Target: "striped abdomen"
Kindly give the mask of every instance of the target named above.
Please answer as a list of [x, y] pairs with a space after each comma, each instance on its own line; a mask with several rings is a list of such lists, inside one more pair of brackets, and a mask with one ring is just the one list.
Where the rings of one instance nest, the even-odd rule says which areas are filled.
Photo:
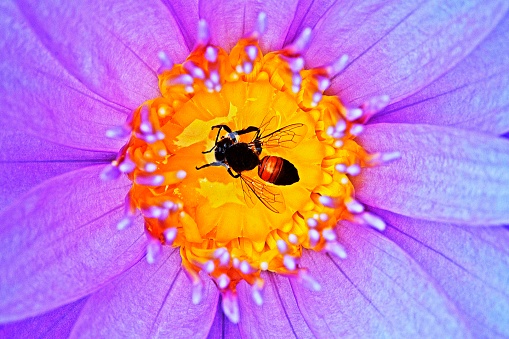
[[280, 157], [274, 156], [265, 156], [261, 161], [259, 165], [258, 172], [259, 177], [265, 181], [272, 183], [276, 185], [290, 185], [294, 183], [299, 181], [299, 177], [298, 172], [294, 165], [287, 160]]

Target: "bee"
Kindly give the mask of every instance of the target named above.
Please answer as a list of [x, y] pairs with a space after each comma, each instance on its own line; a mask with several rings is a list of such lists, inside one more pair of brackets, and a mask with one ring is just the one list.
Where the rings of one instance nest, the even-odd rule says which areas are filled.
[[[280, 213], [285, 210], [284, 199], [278, 186], [292, 185], [300, 180], [298, 170], [290, 161], [278, 156], [266, 156], [260, 159], [260, 155], [263, 149], [268, 149], [277, 147], [292, 148], [298, 145], [306, 135], [307, 127], [301, 123], [290, 124], [267, 134], [263, 135], [268, 126], [274, 119], [270, 119], [267, 123], [263, 124], [259, 127], [251, 126], [234, 132], [228, 125], [214, 125], [211, 129], [218, 129], [214, 146], [209, 150], [201, 153], [206, 154], [214, 151], [216, 161], [197, 167], [197, 171], [210, 166], [224, 166], [233, 178], [240, 178], [245, 200], [249, 206], [253, 206], [256, 201], [255, 197], [274, 213]], [[248, 176], [242, 173], [251, 170], [258, 167], [258, 175], [263, 181]], [[252, 142], [240, 142], [240, 136], [249, 133], [255, 133]], [[228, 134], [220, 137], [222, 129]]]

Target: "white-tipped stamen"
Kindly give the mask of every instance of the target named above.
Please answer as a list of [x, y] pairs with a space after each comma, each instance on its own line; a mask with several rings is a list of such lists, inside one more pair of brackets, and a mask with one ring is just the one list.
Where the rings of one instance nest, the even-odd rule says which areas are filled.
[[144, 169], [146, 172], [151, 173], [157, 170], [157, 165], [154, 163], [149, 162], [145, 164]]
[[167, 71], [171, 70], [174, 64], [170, 57], [163, 51], [159, 51], [158, 53], [158, 57], [160, 62], [160, 66], [158, 70], [159, 75], [165, 71]]
[[309, 290], [312, 291], [316, 292], [321, 290], [321, 287], [319, 283], [310, 276], [306, 270], [302, 269], [298, 271], [298, 277], [297, 279], [299, 283], [300, 283]]
[[132, 217], [128, 216], [124, 216], [117, 224], [117, 229], [120, 231], [124, 230], [128, 228], [132, 225], [133, 221]]
[[150, 176], [137, 176], [135, 179], [135, 183], [145, 186], [161, 186], [164, 181], [164, 176], [162, 175], [152, 175]]
[[126, 126], [116, 126], [112, 127], [106, 131], [106, 137], [113, 139], [120, 138], [124, 138], [128, 136], [131, 132], [131, 131], [130, 127]]
[[349, 166], [348, 166], [346, 170], [346, 173], [350, 175], [355, 176], [361, 173], [361, 168], [358, 164], [354, 164]]
[[286, 48], [291, 54], [301, 54], [307, 50], [307, 49], [312, 37], [312, 29], [308, 27], [302, 31], [298, 37], [291, 45]]
[[213, 261], [212, 260], [208, 260], [203, 266], [203, 270], [207, 273], [209, 274], [213, 272], [215, 268], [215, 265]]
[[337, 75], [342, 71], [343, 71], [347, 64], [348, 60], [348, 56], [347, 55], [343, 55], [338, 59], [331, 65], [326, 68], [326, 69], [328, 73], [331, 78], [336, 76]]
[[318, 223], [318, 221], [314, 218], [308, 218], [306, 222], [307, 224], [310, 228], [314, 228], [317, 227]]
[[175, 240], [177, 236], [177, 229], [176, 227], [173, 227], [166, 229], [163, 233], [166, 243], [166, 244], [171, 246]]
[[161, 242], [159, 240], [155, 239], [151, 239], [147, 245], [146, 252], [146, 259], [149, 264], [153, 264], [157, 262], [157, 260], [159, 257], [162, 250]]
[[218, 54], [218, 50], [217, 48], [212, 46], [208, 46], [206, 49], [205, 53], [205, 57], [209, 62], [214, 63], [217, 61]]
[[119, 164], [118, 168], [120, 171], [120, 172], [128, 174], [129, 173], [131, 173], [135, 170], [136, 166], [137, 165], [126, 156], [126, 158]]
[[317, 245], [320, 239], [320, 233], [315, 229], [310, 229], [308, 232], [309, 242], [310, 240], [311, 247], [313, 247]]
[[192, 302], [194, 305], [198, 305], [201, 302], [203, 294], [203, 285], [202, 281], [198, 278], [194, 281], [193, 280], [192, 295]]
[[251, 291], [253, 300], [257, 306], [262, 306], [263, 302], [263, 299], [260, 288], [258, 287], [256, 283], [253, 286], [252, 284]]
[[247, 261], [243, 260], [240, 264], [240, 271], [245, 274], [249, 274], [249, 273], [253, 272], [253, 270], [251, 266]]
[[287, 252], [288, 250], [288, 245], [284, 240], [280, 239], [281, 240], [277, 240], [277, 247], [280, 253], [283, 254]]
[[262, 35], [265, 33], [267, 25], [267, 16], [265, 12], [260, 12], [258, 15], [256, 24], [255, 33], [255, 34]]
[[230, 284], [230, 280], [229, 276], [223, 273], [217, 279], [217, 283], [220, 289], [225, 289]]
[[350, 129], [350, 134], [354, 136], [359, 136], [364, 130], [364, 125], [360, 124], [353, 124], [351, 128]]
[[349, 121], [353, 121], [359, 119], [363, 114], [363, 110], [359, 108], [351, 108], [346, 110], [346, 119]]
[[260, 265], [260, 269], [264, 271], [268, 270], [269, 266], [270, 265], [266, 262], [261, 262]]
[[223, 312], [232, 323], [236, 324], [239, 322], [240, 318], [239, 308], [237, 295], [233, 292], [231, 291], [227, 291], [223, 293], [222, 306]]
[[255, 60], [258, 54], [258, 50], [256, 46], [250, 45], [245, 47], [245, 51], [250, 60], [253, 61]]
[[327, 241], [335, 241], [337, 237], [336, 238], [336, 234], [333, 229], [327, 228], [322, 230], [322, 237]]
[[369, 225], [374, 228], [380, 231], [381, 231], [385, 230], [386, 226], [385, 222], [379, 217], [371, 213], [367, 212], [366, 212], [361, 215], [361, 216], [364, 221]]
[[364, 124], [366, 122], [377, 113], [383, 110], [390, 102], [390, 97], [387, 95], [380, 95], [382, 96], [377, 96], [370, 99], [361, 105], [361, 106], [365, 113], [363, 114], [365, 115], [364, 120]]
[[290, 243], [296, 245], [294, 244], [298, 244], [298, 238], [295, 234], [291, 233], [288, 235], [288, 239]]
[[335, 170], [340, 173], [346, 173], [347, 167], [345, 164], [341, 163], [335, 165]]
[[100, 179], [104, 181], [108, 181], [116, 179], [121, 175], [121, 171], [117, 168], [119, 167], [109, 164], [101, 171], [100, 175]]
[[294, 271], [295, 270], [297, 265], [295, 257], [288, 255], [284, 255], [283, 259], [283, 263], [286, 268], [290, 271]]
[[342, 246], [337, 242], [333, 241], [331, 242], [327, 242], [324, 249], [329, 253], [341, 259], [345, 259], [347, 255], [345, 250], [343, 246]]
[[364, 205], [363, 205], [354, 199], [351, 199], [351, 200], [345, 203], [347, 210], [351, 212], [356, 214], [361, 213], [364, 211]]
[[203, 19], [200, 19], [198, 23], [197, 43], [200, 45], [206, 45], [209, 43], [210, 39], [210, 34], [207, 21]]

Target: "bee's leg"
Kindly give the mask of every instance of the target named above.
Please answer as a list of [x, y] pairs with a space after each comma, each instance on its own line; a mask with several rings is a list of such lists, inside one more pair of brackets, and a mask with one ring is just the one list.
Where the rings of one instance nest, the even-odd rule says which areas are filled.
[[232, 131], [229, 127], [230, 126], [224, 125], [213, 125], [211, 129], [219, 128], [219, 132], [222, 130], [220, 129], [224, 129], [229, 133], [233, 132]]
[[245, 134], [253, 132], [257, 132], [257, 135], [260, 129], [258, 127], [252, 126], [250, 126], [246, 128], [235, 132], [236, 133], [239, 135]]
[[223, 163], [221, 162], [215, 161], [217, 162], [214, 162], [200, 166], [196, 166], [196, 169], [199, 170], [207, 167], [214, 166], [223, 166]]
[[227, 170], [230, 175], [234, 178], [239, 178], [240, 176], [240, 174], [235, 175], [235, 173], [234, 175], [230, 167], [228, 167]]

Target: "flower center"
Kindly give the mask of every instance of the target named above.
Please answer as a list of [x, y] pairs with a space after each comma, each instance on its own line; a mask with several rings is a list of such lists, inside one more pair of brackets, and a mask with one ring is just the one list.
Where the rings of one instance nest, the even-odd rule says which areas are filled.
[[163, 65], [159, 75], [160, 97], [145, 102], [130, 116], [124, 127], [110, 130], [110, 136], [131, 136], [117, 158], [102, 174], [106, 178], [125, 173], [134, 182], [126, 199], [126, 217], [118, 223], [119, 230], [129, 226], [138, 210], [142, 212], [148, 237], [147, 260], [153, 263], [162, 245], [180, 247], [182, 262], [194, 285], [193, 301], [199, 301], [202, 284], [199, 273], [204, 272], [212, 277], [223, 294], [223, 308], [232, 321], [239, 321], [235, 295], [236, 285], [243, 280], [253, 287], [253, 296], [260, 304], [263, 282], [260, 273], [266, 270], [295, 277], [312, 289], [317, 290], [320, 286], [298, 265], [303, 249], [329, 252], [341, 258], [347, 256], [333, 229], [340, 220], [358, 221], [383, 230], [384, 223], [354, 199], [354, 188], [348, 176], [359, 174], [362, 167], [376, 164], [388, 159], [390, 155], [369, 155], [353, 140], [361, 131], [371, 108], [387, 98], [379, 98], [361, 108], [346, 109], [337, 97], [322, 94], [329, 86], [331, 77], [339, 71], [347, 60], [343, 57], [334, 65], [307, 70], [302, 55], [310, 36], [310, 30], [305, 30], [296, 42], [282, 50], [263, 55], [257, 41], [265, 23], [262, 14], [258, 30], [239, 41], [230, 53], [209, 43], [205, 24], [201, 22], [199, 43], [183, 63], [172, 65], [164, 54], [160, 55]]

